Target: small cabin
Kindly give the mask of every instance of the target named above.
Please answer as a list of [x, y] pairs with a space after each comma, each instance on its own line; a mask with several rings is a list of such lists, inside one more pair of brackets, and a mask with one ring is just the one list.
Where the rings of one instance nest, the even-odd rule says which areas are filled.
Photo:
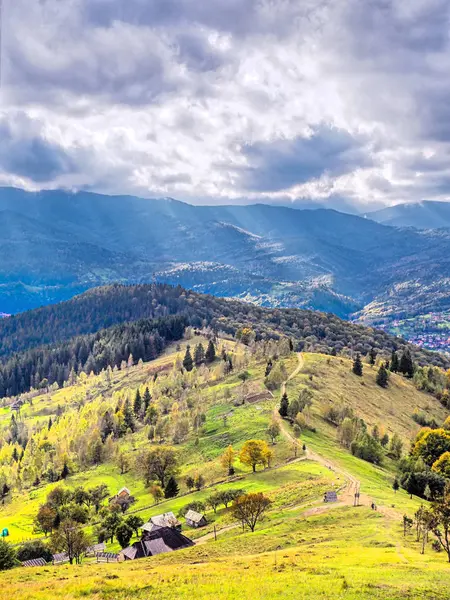
[[142, 526], [142, 530], [148, 532], [152, 531], [156, 527], [166, 527], [181, 530], [182, 525], [180, 521], [176, 517], [173, 512], [168, 512], [150, 518], [149, 522]]
[[193, 510], [189, 510], [185, 516], [186, 524], [190, 527], [197, 528], [202, 527], [207, 525], [207, 521], [205, 515], [204, 515]]
[[338, 500], [337, 493], [334, 491], [329, 491], [324, 494], [324, 502], [327, 503], [337, 502]]
[[116, 498], [125, 498], [131, 496], [131, 493], [129, 489], [125, 487], [124, 487], [119, 490], [120, 491], [116, 494]]

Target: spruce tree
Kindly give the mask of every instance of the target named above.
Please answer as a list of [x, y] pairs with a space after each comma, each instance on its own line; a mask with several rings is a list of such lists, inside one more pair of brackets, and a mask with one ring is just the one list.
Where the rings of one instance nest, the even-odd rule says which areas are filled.
[[403, 374], [410, 378], [414, 375], [414, 366], [409, 348], [406, 348], [403, 353], [399, 363], [399, 371]]
[[358, 352], [353, 362], [353, 366], [352, 370], [354, 374], [358, 376], [362, 376], [363, 372], [363, 367], [360, 355]]
[[63, 468], [61, 472], [61, 477], [62, 479], [66, 479], [70, 473], [68, 466], [66, 462], [64, 462]]
[[165, 487], [164, 494], [165, 499], [173, 498], [177, 496], [179, 492], [179, 487], [177, 483], [177, 482], [173, 476], [171, 476], [168, 481]]
[[152, 398], [148, 387], [146, 387], [144, 393], [143, 399], [144, 407], [144, 414], [148, 413], [147, 412], [147, 410], [151, 402]]
[[208, 363], [210, 363], [214, 361], [216, 357], [216, 353], [214, 344], [212, 340], [209, 340], [208, 346], [205, 354], [205, 358]]
[[133, 408], [135, 416], [139, 417], [140, 414], [142, 409], [142, 400], [139, 388], [136, 391]]
[[265, 377], [267, 377], [269, 376], [271, 371], [273, 367], [273, 364], [271, 359], [269, 359], [266, 366], [265, 373]]
[[399, 361], [397, 353], [394, 349], [392, 352], [390, 366], [390, 371], [394, 373], [397, 373], [399, 369]]
[[200, 343], [196, 346], [194, 354], [194, 361], [197, 366], [203, 363], [205, 359], [205, 352], [202, 344]]
[[126, 432], [129, 428], [133, 433], [136, 428], [135, 418], [128, 398], [126, 398], [123, 409], [124, 428]]
[[288, 417], [289, 403], [288, 397], [286, 392], [283, 393], [280, 403], [279, 412], [279, 413], [282, 418]]
[[50, 430], [53, 424], [52, 418], [50, 417], [49, 416], [48, 426], [48, 430]]
[[372, 349], [369, 352], [369, 362], [371, 366], [375, 365], [377, 353], [374, 348], [370, 348]]
[[183, 362], [183, 366], [185, 370], [189, 372], [192, 371], [193, 367], [193, 361], [190, 350], [190, 346], [188, 345], [186, 349], [185, 358], [184, 356]]
[[386, 388], [388, 384], [388, 372], [385, 367], [382, 363], [378, 371], [376, 379], [376, 383], [380, 386], [384, 388]]

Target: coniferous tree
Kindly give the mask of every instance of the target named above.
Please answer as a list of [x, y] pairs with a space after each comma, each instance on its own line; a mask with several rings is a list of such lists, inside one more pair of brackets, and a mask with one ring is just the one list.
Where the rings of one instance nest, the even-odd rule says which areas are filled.
[[210, 363], [214, 361], [216, 357], [216, 353], [214, 344], [212, 340], [209, 340], [207, 349], [205, 354], [205, 358], [208, 363]]
[[148, 386], [145, 389], [143, 398], [144, 410], [144, 414], [146, 414], [149, 407], [152, 399]]
[[284, 392], [281, 399], [280, 403], [279, 412], [280, 416], [284, 418], [288, 416], [289, 404], [289, 402], [288, 397], [286, 392]]
[[177, 496], [179, 492], [179, 488], [178, 484], [176, 480], [173, 476], [171, 476], [168, 481], [165, 487], [164, 494], [165, 499], [173, 498]]
[[409, 348], [406, 348], [403, 353], [399, 365], [399, 372], [400, 372], [410, 378], [414, 375], [414, 366]]
[[390, 371], [394, 373], [397, 373], [399, 369], [399, 361], [397, 353], [394, 349], [392, 352], [390, 366]]
[[204, 362], [205, 358], [205, 352], [202, 344], [200, 342], [196, 347], [194, 353], [194, 361], [197, 366], [198, 366]]
[[388, 384], [388, 372], [385, 367], [382, 363], [378, 371], [376, 379], [376, 383], [380, 386], [384, 388], [386, 388]]
[[190, 346], [188, 345], [186, 349], [185, 358], [184, 356], [183, 362], [183, 366], [185, 370], [189, 372], [192, 371], [193, 367], [193, 361], [190, 350]]
[[134, 413], [137, 418], [140, 414], [142, 409], [142, 400], [139, 388], [136, 391], [133, 407]]
[[377, 353], [374, 348], [371, 348], [370, 352], [369, 350], [369, 362], [371, 366], [375, 365], [377, 354]]
[[353, 366], [352, 370], [354, 374], [358, 376], [362, 376], [363, 374], [363, 367], [360, 355], [358, 352], [353, 362]]
[[61, 472], [61, 477], [62, 479], [66, 479], [70, 473], [68, 466], [66, 462], [64, 462], [63, 468]]
[[129, 428], [133, 433], [136, 428], [135, 418], [128, 398], [126, 398], [123, 409], [124, 428], [126, 432]]
[[48, 430], [50, 430], [53, 424], [52, 418], [50, 417], [49, 416], [48, 426]]
[[269, 359], [266, 366], [265, 373], [265, 377], [267, 377], [269, 376], [271, 371], [273, 367], [273, 364], [271, 359]]

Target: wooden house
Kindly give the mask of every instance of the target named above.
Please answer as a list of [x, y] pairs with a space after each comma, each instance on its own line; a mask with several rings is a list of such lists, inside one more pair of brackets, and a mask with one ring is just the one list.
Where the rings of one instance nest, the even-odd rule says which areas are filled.
[[140, 558], [144, 558], [193, 546], [194, 542], [182, 534], [178, 529], [171, 527], [160, 527], [156, 525], [152, 525], [152, 531], [143, 530], [143, 534], [141, 540], [122, 550], [119, 555], [119, 560], [135, 560]]
[[182, 524], [176, 517], [173, 512], [168, 512], [150, 518], [149, 522], [142, 526], [142, 530], [145, 532], [151, 532], [155, 526], [158, 527], [167, 527], [177, 529], [181, 531]]
[[186, 523], [188, 526], [196, 528], [205, 526], [207, 523], [206, 517], [204, 515], [193, 510], [189, 510], [185, 516]]

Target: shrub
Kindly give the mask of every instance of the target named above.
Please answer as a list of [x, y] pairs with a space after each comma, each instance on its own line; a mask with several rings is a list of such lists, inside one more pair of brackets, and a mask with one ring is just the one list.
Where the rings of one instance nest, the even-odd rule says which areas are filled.
[[52, 559], [52, 553], [44, 542], [40, 540], [34, 540], [23, 543], [18, 549], [17, 552], [17, 556], [18, 560], [22, 562], [28, 560], [43, 558], [49, 563]]

